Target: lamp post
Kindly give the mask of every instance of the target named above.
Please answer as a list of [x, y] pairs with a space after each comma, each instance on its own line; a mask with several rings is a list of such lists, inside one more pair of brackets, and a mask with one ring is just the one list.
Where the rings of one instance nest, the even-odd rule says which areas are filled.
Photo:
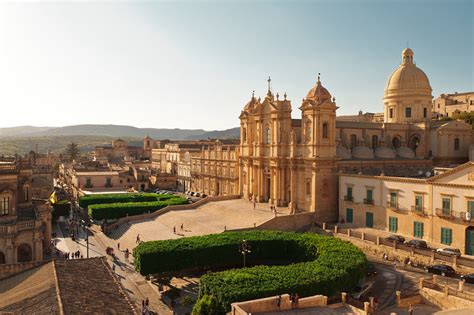
[[240, 252], [243, 256], [243, 266], [246, 267], [246, 255], [252, 251], [250, 249], [251, 247], [246, 240], [243, 240], [241, 244], [240, 245], [239, 250]]
[[81, 226], [85, 229], [86, 233], [86, 258], [89, 258], [89, 231], [88, 227], [90, 226], [90, 222], [88, 225], [84, 220], [81, 220]]

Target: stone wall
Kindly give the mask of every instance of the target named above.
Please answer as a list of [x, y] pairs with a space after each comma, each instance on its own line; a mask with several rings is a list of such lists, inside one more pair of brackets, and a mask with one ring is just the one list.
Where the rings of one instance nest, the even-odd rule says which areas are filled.
[[49, 261], [32, 261], [30, 262], [19, 263], [9, 264], [0, 264], [0, 279], [2, 279], [22, 272], [42, 265]]
[[244, 315], [262, 312], [268, 312], [284, 310], [288, 310], [294, 308], [307, 308], [323, 306], [327, 306], [327, 297], [322, 295], [318, 295], [299, 299], [297, 306], [292, 305], [289, 294], [282, 294], [280, 301], [280, 305], [278, 305], [278, 299], [276, 296], [243, 302], [233, 303], [231, 313], [233, 315]]
[[421, 288], [420, 293], [423, 298], [423, 301], [434, 304], [444, 310], [456, 309], [469, 308], [474, 308], [474, 302], [450, 295], [447, 295], [443, 292], [437, 291], [426, 287], [422, 289]]

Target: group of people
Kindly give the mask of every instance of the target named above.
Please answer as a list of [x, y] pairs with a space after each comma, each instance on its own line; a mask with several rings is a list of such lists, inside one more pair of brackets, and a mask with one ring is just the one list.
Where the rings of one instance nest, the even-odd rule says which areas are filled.
[[147, 296], [145, 300], [142, 300], [142, 314], [145, 315], [150, 314], [149, 307], [149, 300]]
[[[176, 226], [173, 226], [173, 234], [178, 234], [176, 233], [177, 231]], [[182, 223], [180, 227], [180, 229], [183, 233], [184, 229], [184, 223]]]
[[[299, 295], [296, 293], [291, 293], [289, 298], [291, 303], [292, 308], [296, 308], [298, 304], [299, 299]], [[282, 297], [281, 295], [278, 295], [276, 298], [277, 307], [279, 308], [281, 307]]]
[[83, 258], [83, 256], [79, 250], [78, 250], [75, 252], [67, 252], [63, 253], [58, 250], [57, 252], [56, 252], [58, 256], [61, 255], [67, 260], [68, 259], [76, 259]]

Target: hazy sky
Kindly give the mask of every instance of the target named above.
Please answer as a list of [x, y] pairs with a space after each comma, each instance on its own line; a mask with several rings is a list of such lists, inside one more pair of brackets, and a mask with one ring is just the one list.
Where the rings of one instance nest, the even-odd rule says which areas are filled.
[[255, 89], [257, 95], [265, 96], [268, 74], [272, 77], [273, 90], [282, 94], [286, 92], [293, 105], [293, 117], [299, 117], [301, 100], [314, 83], [319, 71], [324, 85], [335, 96], [339, 108], [338, 115], [355, 113], [359, 110], [381, 112], [384, 86], [389, 75], [400, 63], [402, 50], [408, 45], [414, 50], [416, 63], [429, 77], [435, 97], [444, 92], [473, 90], [474, 55], [473, 0], [421, 1], [373, 1], [248, 1], [112, 2], [25, 2], [0, 4], [0, 127], [22, 125], [55, 126], [90, 123], [135, 125], [139, 127], [224, 129], [238, 126], [240, 111]]

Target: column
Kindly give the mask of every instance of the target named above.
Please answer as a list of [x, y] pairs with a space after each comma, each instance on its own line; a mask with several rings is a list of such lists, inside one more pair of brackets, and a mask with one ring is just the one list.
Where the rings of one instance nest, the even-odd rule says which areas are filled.
[[312, 167], [312, 170], [311, 175], [312, 173], [311, 182], [311, 202], [309, 211], [314, 212], [316, 212], [316, 200], [317, 196], [316, 189], [316, 172]]

